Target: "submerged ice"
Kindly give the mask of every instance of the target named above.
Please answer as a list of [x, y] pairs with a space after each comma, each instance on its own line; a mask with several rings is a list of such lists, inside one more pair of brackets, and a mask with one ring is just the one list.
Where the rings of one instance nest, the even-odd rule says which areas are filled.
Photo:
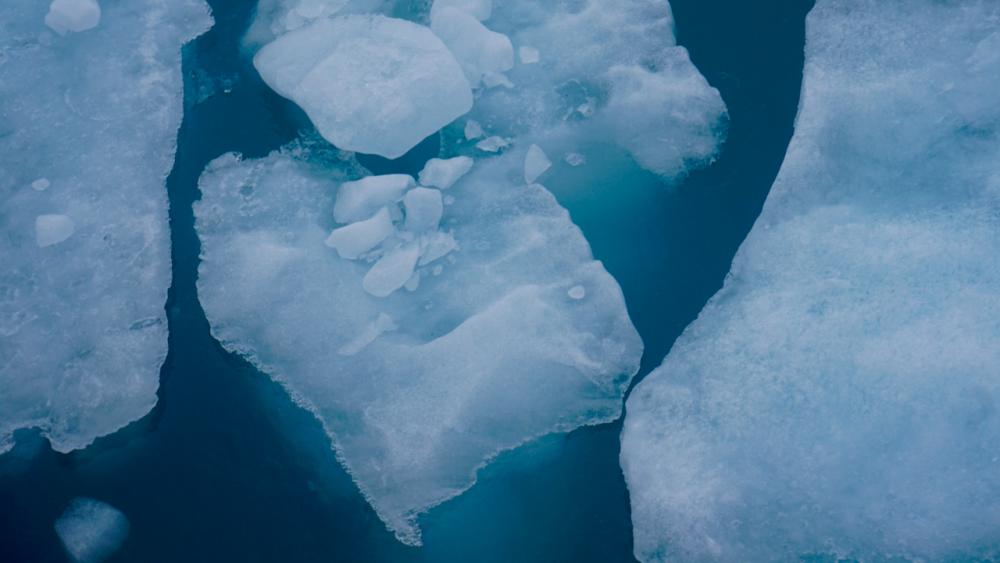
[[181, 45], [209, 26], [207, 7], [199, 0], [104, 2], [103, 7], [93, 0], [5, 0], [0, 6], [0, 193], [0, 255], [5, 260], [0, 276], [0, 453], [11, 447], [14, 430], [38, 427], [58, 452], [78, 448], [146, 414], [155, 402], [159, 372], [167, 347], [165, 305], [170, 265], [165, 179], [172, 165], [174, 141], [182, 113]]
[[56, 533], [72, 560], [78, 563], [100, 563], [117, 551], [125, 540], [129, 531], [129, 521], [123, 513], [104, 502], [87, 498], [75, 498], [54, 524]]
[[916, 1], [905, 4], [872, 0], [821, 0], [809, 16], [803, 94], [794, 137], [761, 217], [734, 261], [730, 279], [674, 347], [662, 366], [636, 387], [628, 402], [621, 461], [630, 491], [637, 557], [641, 560], [797, 560], [804, 557], [865, 560], [967, 560], [996, 557], [1000, 538], [1000, 414], [1000, 81], [1000, 8], [996, 3]]
[[[726, 108], [673, 40], [670, 11], [666, 1], [586, 2], [542, 8], [529, 1], [450, 0], [424, 4], [354, 1], [325, 3], [322, 10], [302, 10], [306, 0], [263, 1], [245, 41], [265, 82], [302, 107], [331, 147], [310, 137], [256, 161], [229, 154], [212, 163], [199, 181], [204, 199], [196, 206], [197, 228], [203, 247], [198, 290], [215, 337], [274, 377], [324, 424], [338, 455], [381, 518], [405, 543], [420, 543], [417, 515], [471, 487], [479, 468], [501, 452], [545, 434], [613, 420], [620, 415], [622, 396], [639, 364], [642, 345], [630, 321], [618, 285], [593, 257], [585, 239], [543, 184], [569, 165], [601, 160], [603, 153], [632, 154], [636, 164], [670, 179], [713, 157], [724, 134]], [[441, 150], [416, 174], [370, 175], [351, 152], [397, 157], [440, 130]], [[663, 153], [639, 151], [631, 139], [645, 134]], [[619, 72], [646, 73], [626, 84]], [[596, 189], [584, 181], [577, 190]]]

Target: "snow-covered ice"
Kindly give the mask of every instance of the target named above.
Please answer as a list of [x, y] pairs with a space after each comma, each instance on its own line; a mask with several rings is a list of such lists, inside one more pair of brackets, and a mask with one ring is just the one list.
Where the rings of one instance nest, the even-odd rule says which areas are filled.
[[[181, 45], [209, 27], [208, 7], [200, 0], [139, 0], [96, 4], [91, 0], [3, 0], [0, 9], [0, 101], [0, 254], [5, 262], [0, 272], [0, 453], [13, 446], [12, 433], [21, 428], [37, 427], [61, 453], [81, 447], [147, 414], [155, 403], [160, 369], [168, 348], [164, 306], [170, 279], [170, 256], [165, 179], [173, 163], [175, 141], [182, 114]], [[56, 35], [46, 25], [53, 27], [86, 32]]]
[[292, 100], [306, 112], [322, 136], [341, 149], [395, 158], [401, 156], [425, 138], [467, 112], [472, 106], [472, 92], [459, 63], [437, 36], [426, 27], [404, 20], [376, 15], [349, 15], [319, 20], [281, 36], [261, 49], [254, 58], [254, 64], [267, 84], [280, 94]]
[[957, 561], [994, 559], [1000, 535], [1000, 323], [1000, 72], [1000, 4], [916, 0], [902, 4], [877, 0], [820, 0], [808, 18], [803, 94], [793, 141], [759, 220], [737, 256], [725, 285], [678, 341], [661, 367], [638, 385], [628, 400], [621, 459], [630, 492], [636, 555], [640, 561], [697, 560], [748, 561], [802, 560]]
[[100, 563], [117, 551], [128, 536], [129, 528], [129, 521], [122, 512], [104, 502], [82, 497], [73, 499], [54, 525], [56, 533], [72, 560], [79, 563]]

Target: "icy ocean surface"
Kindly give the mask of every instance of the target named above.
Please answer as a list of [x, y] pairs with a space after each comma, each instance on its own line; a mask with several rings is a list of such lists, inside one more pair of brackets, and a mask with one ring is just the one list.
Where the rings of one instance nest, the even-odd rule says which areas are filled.
[[808, 17], [803, 96], [792, 143], [762, 213], [735, 260], [726, 285], [685, 332], [661, 366], [635, 388], [628, 401], [622, 443], [622, 464], [630, 491], [637, 557], [642, 561], [839, 559], [939, 561], [994, 560], [1000, 549], [1000, 415], [1000, 89], [1000, 6], [991, 2], [820, 0]]

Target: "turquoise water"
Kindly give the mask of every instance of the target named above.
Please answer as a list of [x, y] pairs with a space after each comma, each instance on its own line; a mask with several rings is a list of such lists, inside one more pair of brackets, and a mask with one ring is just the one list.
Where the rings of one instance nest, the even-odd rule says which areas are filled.
[[[195, 292], [199, 248], [190, 204], [199, 197], [196, 180], [206, 162], [229, 150], [260, 157], [310, 127], [297, 109], [264, 87], [238, 49], [238, 39], [251, 16], [252, 0], [214, 0], [216, 27], [185, 49], [187, 113], [180, 133], [176, 166], [169, 179], [174, 279], [167, 306], [170, 323], [170, 353], [161, 375], [160, 402], [151, 415], [80, 453], [57, 455], [29, 433], [19, 434], [17, 450], [0, 460], [0, 562], [65, 560], [51, 525], [72, 497], [93, 496], [124, 510], [132, 524], [130, 537], [112, 561], [631, 561], [632, 542], [627, 491], [618, 464], [620, 422], [544, 439], [503, 456], [483, 472], [476, 487], [423, 517], [424, 548], [403, 547], [388, 533], [339, 467], [317, 422], [290, 403], [283, 391], [243, 361], [223, 351], [211, 337]], [[718, 162], [671, 187], [632, 165], [627, 158], [563, 171], [545, 181], [587, 236], [596, 255], [623, 286], [632, 318], [647, 345], [641, 375], [658, 365], [678, 335], [722, 283], [736, 249], [756, 218], [789, 141], [799, 95], [806, 0], [673, 0], [678, 38], [708, 81], [721, 90], [731, 115], [729, 139]], [[601, 178], [601, 190], [574, 192], [575, 174]], [[416, 155], [405, 163], [367, 162], [372, 168], [391, 169], [419, 166]]]

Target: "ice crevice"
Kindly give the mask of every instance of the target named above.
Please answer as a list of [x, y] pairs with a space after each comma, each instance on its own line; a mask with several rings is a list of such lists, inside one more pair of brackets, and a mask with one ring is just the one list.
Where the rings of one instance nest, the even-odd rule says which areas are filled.
[[[669, 5], [663, 0], [631, 0], [613, 5], [592, 1], [542, 10], [530, 1], [494, 5], [487, 0], [437, 1], [425, 11], [407, 11], [394, 2], [263, 0], [245, 42], [265, 83], [303, 108], [327, 144], [307, 136], [261, 159], [225, 155], [210, 163], [198, 183], [204, 197], [195, 205], [196, 227], [203, 248], [197, 288], [214, 336], [278, 381], [323, 423], [338, 457], [386, 525], [405, 543], [420, 544], [417, 516], [474, 485], [477, 470], [501, 452], [543, 435], [614, 420], [620, 415], [622, 397], [639, 364], [643, 345], [629, 319], [619, 285], [592, 256], [588, 242], [543, 184], [562, 168], [599, 160], [603, 146], [621, 146], [641, 166], [670, 179], [712, 160], [725, 133], [725, 106], [673, 39]], [[442, 136], [442, 151], [416, 174], [373, 175], [358, 163], [354, 152], [397, 158], [435, 132]], [[650, 151], [632, 140], [644, 137], [659, 148]]]

